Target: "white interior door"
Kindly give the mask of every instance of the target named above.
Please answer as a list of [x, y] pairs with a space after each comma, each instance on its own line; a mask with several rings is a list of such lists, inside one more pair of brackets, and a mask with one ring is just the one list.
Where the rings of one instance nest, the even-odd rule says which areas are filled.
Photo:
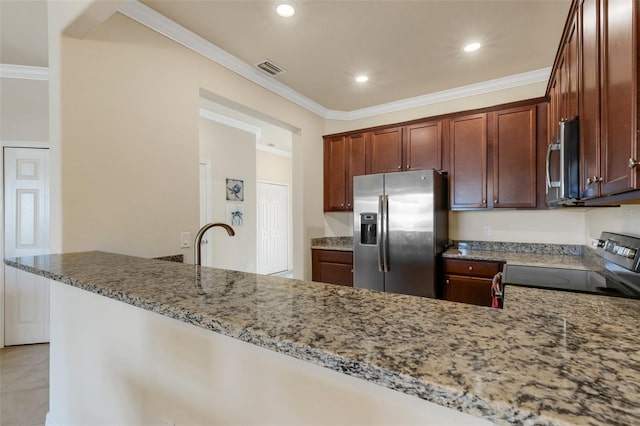
[[[209, 213], [209, 180], [210, 172], [208, 163], [201, 161], [199, 170], [200, 170], [200, 225], [201, 227], [210, 222]], [[206, 236], [202, 239], [201, 250], [201, 254], [202, 266], [210, 266], [211, 264], [208, 255], [208, 242]]]
[[[4, 202], [5, 256], [12, 257], [48, 254], [49, 247], [49, 149], [9, 148], [5, 147], [3, 151], [4, 163]], [[47, 278], [5, 267], [5, 345], [12, 345], [45, 342], [49, 342], [49, 284]]]
[[258, 207], [257, 228], [258, 254], [257, 252], [258, 273], [265, 274], [271, 274], [288, 270], [288, 189], [287, 185], [258, 182], [257, 187], [257, 203]]

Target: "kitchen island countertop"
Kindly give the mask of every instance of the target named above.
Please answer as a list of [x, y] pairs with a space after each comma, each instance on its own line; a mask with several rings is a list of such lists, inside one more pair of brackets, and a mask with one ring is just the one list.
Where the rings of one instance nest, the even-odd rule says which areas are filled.
[[5, 264], [219, 333], [502, 424], [640, 424], [640, 326], [640, 301], [556, 292], [539, 293], [537, 289], [512, 287], [503, 311], [457, 303], [232, 271], [187, 265], [101, 252], [78, 253], [6, 259]]

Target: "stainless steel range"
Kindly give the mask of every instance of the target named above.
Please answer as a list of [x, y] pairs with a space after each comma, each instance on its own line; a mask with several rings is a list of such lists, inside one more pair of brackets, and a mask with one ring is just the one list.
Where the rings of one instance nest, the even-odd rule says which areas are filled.
[[607, 232], [602, 232], [601, 237], [593, 241], [597, 255], [603, 258], [605, 262], [605, 269], [598, 271], [593, 271], [513, 265], [505, 265], [503, 283], [530, 287], [597, 294], [620, 297], [640, 298], [640, 237], [619, 234]]

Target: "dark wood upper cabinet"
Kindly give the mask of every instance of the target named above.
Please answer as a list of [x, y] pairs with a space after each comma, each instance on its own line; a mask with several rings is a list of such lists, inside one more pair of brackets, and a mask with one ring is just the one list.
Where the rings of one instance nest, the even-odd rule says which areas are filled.
[[347, 142], [345, 137], [325, 138], [324, 145], [324, 211], [344, 211], [346, 208], [346, 188], [347, 164]]
[[566, 81], [565, 88], [566, 92], [565, 97], [565, 119], [569, 120], [578, 116], [579, 108], [579, 39], [578, 18], [577, 15], [573, 17], [569, 30], [565, 50], [565, 64], [566, 68], [565, 75]]
[[581, 174], [581, 198], [592, 198], [600, 195], [600, 186], [599, 182], [600, 170], [600, 75], [600, 62], [599, 55], [600, 33], [599, 16], [600, 0], [584, 0], [577, 10], [580, 24], [580, 31], [582, 70], [580, 84], [580, 97], [579, 102]]
[[403, 140], [402, 136], [403, 132], [403, 127], [394, 127], [371, 131], [368, 135], [369, 137], [366, 143], [366, 174], [396, 172], [403, 170]]
[[324, 212], [347, 211], [353, 210], [353, 177], [365, 174], [365, 132], [341, 137], [325, 138], [324, 145]]
[[365, 158], [366, 142], [365, 144], [366, 134], [364, 133], [357, 134], [346, 137], [347, 143], [347, 175], [345, 184], [346, 188], [346, 211], [353, 211], [353, 177], [366, 174]]
[[487, 114], [483, 113], [454, 118], [450, 120], [449, 144], [450, 166], [450, 204], [451, 209], [482, 208], [487, 208]]
[[490, 143], [493, 154], [493, 192], [492, 199], [494, 208], [534, 208], [537, 204], [536, 177], [537, 142], [536, 127], [536, 105], [522, 107], [489, 113], [489, 127]]
[[640, 161], [638, 142], [639, 119], [638, 114], [638, 81], [639, 77], [638, 58], [638, 38], [640, 34], [639, 11], [640, 5], [638, 0], [602, 0], [601, 19], [601, 105], [601, 194], [606, 195], [618, 193], [640, 188], [640, 165], [634, 167], [629, 161]]
[[405, 131], [404, 156], [405, 161], [404, 170], [438, 169], [442, 169], [442, 121], [433, 121], [429, 122], [421, 123], [406, 126]]

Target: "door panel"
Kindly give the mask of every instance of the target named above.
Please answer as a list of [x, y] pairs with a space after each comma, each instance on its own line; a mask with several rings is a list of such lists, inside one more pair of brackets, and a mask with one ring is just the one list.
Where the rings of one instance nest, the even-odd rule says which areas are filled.
[[450, 147], [451, 173], [450, 177], [451, 187], [451, 208], [486, 208], [487, 178], [487, 121], [486, 114], [477, 114], [450, 120]]
[[372, 131], [370, 137], [367, 143], [367, 174], [397, 172], [402, 170], [402, 127], [398, 127]]
[[258, 246], [257, 261], [257, 272], [261, 274], [271, 274], [288, 270], [288, 227], [289, 223], [288, 214], [288, 186], [282, 185], [258, 182], [257, 189], [258, 216], [257, 221], [257, 242]]
[[[10, 257], [40, 255], [49, 253], [49, 188], [48, 149], [4, 148], [4, 184], [5, 256]], [[45, 278], [5, 266], [5, 345], [12, 345], [49, 342], [49, 281]]]
[[441, 122], [430, 122], [428, 123], [423, 123], [407, 126], [406, 131], [405, 156], [405, 170], [441, 169], [442, 164], [441, 159], [442, 130], [441, 126]]
[[436, 288], [434, 280], [435, 270], [433, 173], [429, 171], [421, 172], [411, 172], [390, 174], [385, 176], [385, 194], [388, 198], [389, 257], [388, 271], [385, 275], [385, 292], [408, 294], [427, 297], [436, 297]]
[[604, 0], [602, 11], [603, 16], [602, 51], [602, 152], [602, 178], [601, 189], [602, 195], [614, 194], [637, 188], [639, 184], [637, 177], [639, 167], [632, 169], [628, 168], [629, 158], [639, 159], [635, 156], [638, 152], [636, 131], [637, 111], [637, 46], [633, 32], [634, 14], [638, 5], [637, 0]]
[[354, 264], [354, 286], [360, 288], [365, 288], [378, 291], [384, 291], [384, 273], [379, 271], [379, 259], [380, 233], [378, 232], [375, 244], [362, 244], [361, 215], [365, 213], [372, 213], [378, 215], [378, 221], [377, 228], [379, 231], [379, 196], [383, 195], [384, 175], [380, 174], [360, 176], [354, 177], [354, 256], [353, 260]]

